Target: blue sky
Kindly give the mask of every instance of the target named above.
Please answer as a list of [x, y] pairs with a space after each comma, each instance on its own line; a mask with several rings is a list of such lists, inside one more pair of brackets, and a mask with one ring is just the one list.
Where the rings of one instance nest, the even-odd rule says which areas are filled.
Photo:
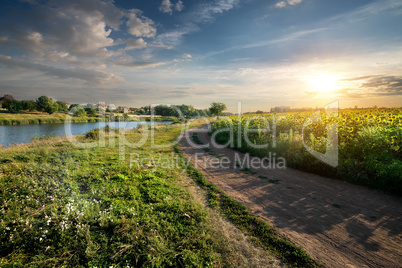
[[207, 0], [149, 0], [145, 1], [123, 0], [2, 0], [0, 6], [0, 94], [11, 94], [18, 99], [34, 99], [44, 94], [71, 103], [103, 102], [136, 107], [152, 104], [191, 104], [198, 108], [206, 108], [213, 100], [226, 103], [230, 111], [235, 111], [238, 101], [242, 102], [243, 112], [268, 109], [275, 106], [310, 107], [323, 106], [334, 100], [340, 100], [340, 107], [402, 106], [402, 1], [398, 0], [365, 1], [361, 0]]

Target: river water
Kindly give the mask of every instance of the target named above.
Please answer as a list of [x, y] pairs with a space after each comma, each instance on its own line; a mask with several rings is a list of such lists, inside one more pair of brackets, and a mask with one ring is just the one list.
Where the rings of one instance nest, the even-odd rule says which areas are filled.
[[[98, 122], [94, 123], [71, 123], [71, 128], [64, 124], [42, 124], [20, 125], [0, 125], [0, 143], [5, 147], [18, 143], [22, 143], [22, 144], [31, 142], [35, 136], [52, 135], [56, 136], [79, 135], [84, 134], [91, 129], [104, 127], [107, 125], [114, 128], [123, 128], [127, 130], [130, 129], [137, 128], [141, 124], [146, 124], [150, 126], [151, 122]], [[154, 122], [151, 124], [170, 124], [173, 122]]]

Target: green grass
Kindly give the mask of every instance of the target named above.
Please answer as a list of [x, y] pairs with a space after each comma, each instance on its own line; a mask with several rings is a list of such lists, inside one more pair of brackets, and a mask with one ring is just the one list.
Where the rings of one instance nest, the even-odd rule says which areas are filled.
[[[174, 166], [156, 170], [130, 164], [128, 154], [124, 160], [119, 160], [119, 151], [117, 147], [110, 148], [108, 138], [104, 148], [83, 149], [75, 147], [64, 138], [55, 137], [34, 141], [30, 144], [1, 149], [0, 164], [0, 267], [128, 267], [209, 267], [213, 263], [221, 263], [225, 266], [229, 266], [222, 257], [224, 250], [219, 247], [217, 240], [211, 234], [212, 226], [207, 224], [207, 214], [201, 205], [193, 200], [189, 193], [183, 190], [177, 182], [184, 168]], [[135, 149], [130, 149], [130, 153], [161, 159], [171, 156], [174, 152], [172, 147], [162, 148], [152, 148], [149, 141], [143, 147]], [[180, 128], [173, 126], [161, 126], [156, 129], [155, 143], [159, 144], [173, 142], [180, 132]], [[141, 139], [141, 130], [133, 130], [127, 134], [127, 139], [132, 142]], [[89, 134], [88, 138], [80, 137], [81, 142], [92, 142], [98, 138]]]
[[[46, 113], [40, 112], [35, 111], [35, 112], [10, 113], [4, 110], [0, 110], [0, 125], [8, 125], [31, 124], [40, 124], [61, 123], [65, 123], [66, 113], [55, 113], [50, 115]], [[88, 117], [75, 117], [70, 120], [74, 123], [93, 122], [97, 122], [101, 119], [94, 117]]]

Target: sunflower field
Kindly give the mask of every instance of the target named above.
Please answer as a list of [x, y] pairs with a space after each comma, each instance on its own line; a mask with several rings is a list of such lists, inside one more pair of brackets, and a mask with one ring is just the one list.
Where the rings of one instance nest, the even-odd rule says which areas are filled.
[[[262, 157], [267, 156], [270, 152], [286, 158], [287, 166], [310, 172], [351, 182], [357, 184], [364, 185], [391, 193], [402, 195], [402, 109], [392, 108], [388, 109], [362, 109], [310, 112], [296, 112], [243, 115], [239, 116], [222, 117], [211, 125], [211, 134], [217, 142], [238, 150]], [[336, 160], [336, 164], [329, 164], [312, 153], [328, 154], [329, 147]]]

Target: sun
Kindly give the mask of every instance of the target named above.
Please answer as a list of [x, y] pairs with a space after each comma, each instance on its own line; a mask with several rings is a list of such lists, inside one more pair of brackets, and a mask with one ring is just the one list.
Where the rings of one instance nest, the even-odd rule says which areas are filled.
[[327, 93], [334, 91], [337, 88], [338, 78], [333, 75], [327, 74], [317, 74], [319, 75], [315, 75], [308, 78], [307, 81], [310, 86], [312, 91]]

